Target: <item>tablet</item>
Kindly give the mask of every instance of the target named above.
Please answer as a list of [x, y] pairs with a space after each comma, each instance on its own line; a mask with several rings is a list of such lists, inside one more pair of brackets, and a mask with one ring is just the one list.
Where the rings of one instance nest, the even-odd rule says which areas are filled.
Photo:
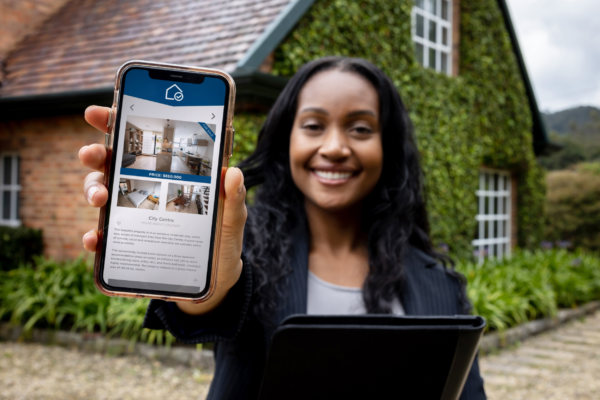
[[295, 315], [285, 319], [272, 336], [259, 398], [263, 400], [286, 399], [416, 399], [457, 400], [460, 395], [475, 356], [486, 323], [483, 318], [476, 316], [430, 317], [374, 315], [341, 316]]

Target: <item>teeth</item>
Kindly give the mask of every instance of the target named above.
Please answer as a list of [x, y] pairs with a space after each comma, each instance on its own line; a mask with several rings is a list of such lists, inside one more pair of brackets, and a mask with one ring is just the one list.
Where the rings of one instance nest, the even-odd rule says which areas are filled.
[[347, 179], [351, 177], [353, 173], [347, 172], [341, 172], [323, 171], [315, 170], [315, 172], [319, 177], [330, 180], [338, 180]]

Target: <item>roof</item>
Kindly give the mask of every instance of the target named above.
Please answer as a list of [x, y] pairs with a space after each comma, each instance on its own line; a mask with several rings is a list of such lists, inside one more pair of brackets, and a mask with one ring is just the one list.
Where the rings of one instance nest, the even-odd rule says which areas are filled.
[[261, 35], [288, 5], [291, 0], [129, 0], [72, 0], [47, 20], [36, 32], [25, 39], [7, 58], [5, 66], [5, 79], [0, 90], [0, 98], [52, 94], [112, 87], [117, 68], [126, 61], [134, 59], [145, 59], [163, 62], [218, 68], [231, 73]]
[[[112, 86], [115, 72], [127, 60], [142, 59], [179, 64], [200, 65], [224, 70], [232, 74], [236, 81], [238, 102], [241, 96], [247, 96], [253, 100], [272, 102], [284, 87], [286, 79], [258, 72], [259, 67], [268, 54], [272, 52], [316, 0], [71, 0], [58, 12], [48, 19], [36, 33], [26, 38], [6, 59], [5, 78], [0, 89], [0, 119], [30, 117], [34, 109], [37, 116], [84, 109], [88, 104], [110, 104], [113, 94]], [[539, 154], [550, 145], [545, 125], [540, 112], [505, 0], [498, 0], [517, 60], [528, 98], [533, 121], [533, 145], [535, 153]]]

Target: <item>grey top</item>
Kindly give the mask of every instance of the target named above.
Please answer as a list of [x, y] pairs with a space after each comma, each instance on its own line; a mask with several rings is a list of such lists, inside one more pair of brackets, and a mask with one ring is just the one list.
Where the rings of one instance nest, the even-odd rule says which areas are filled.
[[[348, 287], [338, 285], [327, 282], [319, 278], [309, 270], [308, 275], [308, 285], [307, 314], [311, 315], [339, 315], [362, 314], [367, 314], [362, 295], [362, 288]], [[405, 313], [400, 301], [396, 298], [392, 303], [392, 310], [394, 315], [404, 315]]]

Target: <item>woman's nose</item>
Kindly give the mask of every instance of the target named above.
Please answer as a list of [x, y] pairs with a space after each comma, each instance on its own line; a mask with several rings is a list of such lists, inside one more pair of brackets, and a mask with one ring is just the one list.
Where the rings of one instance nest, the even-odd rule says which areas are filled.
[[336, 128], [331, 128], [325, 133], [323, 142], [319, 149], [319, 154], [324, 157], [332, 160], [336, 160], [344, 158], [349, 157], [351, 153], [351, 151], [346, 140], [346, 135], [340, 129]]

